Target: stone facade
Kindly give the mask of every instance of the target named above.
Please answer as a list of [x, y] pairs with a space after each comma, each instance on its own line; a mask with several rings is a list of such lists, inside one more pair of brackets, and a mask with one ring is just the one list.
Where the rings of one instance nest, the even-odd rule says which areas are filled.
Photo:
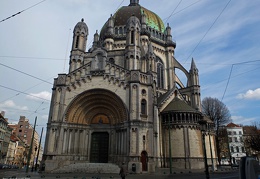
[[[131, 0], [129, 5], [121, 8], [105, 23], [100, 33], [95, 33], [92, 47], [86, 52], [86, 47], [88, 35], [88, 28], [83, 19], [74, 27], [72, 48], [69, 62], [70, 66], [68, 74], [59, 74], [54, 81], [44, 152], [45, 170], [51, 172], [56, 171], [65, 166], [69, 166], [78, 163], [110, 163], [119, 165], [123, 162], [127, 162], [129, 170], [139, 173], [145, 171], [154, 172], [156, 167], [170, 167], [171, 162], [175, 168], [199, 169], [204, 167], [200, 127], [198, 123], [203, 117], [201, 110], [200, 88], [198, 70], [193, 59], [189, 72], [173, 57], [176, 45], [172, 38], [170, 26], [165, 27], [160, 17], [140, 5], [138, 0]], [[175, 73], [175, 68], [180, 70], [187, 76], [187, 85], [183, 83]], [[214, 135], [211, 140], [214, 141]]]

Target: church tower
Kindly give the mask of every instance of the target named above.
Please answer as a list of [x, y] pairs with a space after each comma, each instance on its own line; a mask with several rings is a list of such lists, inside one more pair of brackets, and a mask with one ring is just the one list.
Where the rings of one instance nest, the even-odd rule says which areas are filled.
[[140, 37], [141, 25], [139, 19], [133, 15], [128, 20], [126, 26], [126, 47], [125, 49], [126, 53], [127, 65], [127, 69], [132, 70], [137, 70], [139, 69], [140, 61]]
[[78, 68], [83, 64], [83, 60], [84, 54], [86, 51], [86, 47], [88, 35], [88, 28], [83, 18], [82, 18], [81, 22], [78, 22], [73, 31], [73, 40], [71, 52], [70, 61], [70, 65], [69, 72], [71, 72]]

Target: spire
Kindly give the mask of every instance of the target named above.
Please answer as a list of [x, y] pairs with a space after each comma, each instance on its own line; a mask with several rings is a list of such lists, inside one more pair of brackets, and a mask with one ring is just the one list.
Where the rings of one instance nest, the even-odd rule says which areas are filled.
[[167, 37], [166, 35], [167, 39], [167, 41], [170, 42], [172, 41], [171, 28], [169, 25], [169, 23], [167, 23], [166, 32]]
[[192, 58], [191, 66], [191, 70], [197, 70], [197, 69], [194, 59]]
[[128, 6], [134, 6], [139, 5], [139, 0], [130, 0], [130, 5]]

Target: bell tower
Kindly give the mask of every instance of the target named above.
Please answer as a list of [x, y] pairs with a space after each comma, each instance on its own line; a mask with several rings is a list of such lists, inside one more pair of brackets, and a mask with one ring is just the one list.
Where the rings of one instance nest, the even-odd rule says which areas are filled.
[[82, 20], [75, 25], [73, 32], [73, 40], [71, 53], [70, 58], [70, 63], [69, 73], [73, 71], [81, 66], [83, 62], [83, 55], [86, 51], [86, 47], [88, 34], [88, 28], [82, 17]]
[[139, 20], [136, 16], [132, 15], [128, 20], [127, 22], [126, 29], [126, 47], [125, 49], [126, 53], [126, 57], [127, 63], [126, 61], [127, 69], [132, 70], [137, 70], [141, 67], [139, 67], [139, 62], [141, 53], [140, 46], [140, 40], [141, 28], [141, 24]]

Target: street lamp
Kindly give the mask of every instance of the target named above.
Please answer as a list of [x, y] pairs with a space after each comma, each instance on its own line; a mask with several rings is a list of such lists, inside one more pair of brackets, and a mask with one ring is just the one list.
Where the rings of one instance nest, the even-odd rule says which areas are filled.
[[203, 148], [204, 158], [205, 169], [206, 179], [210, 179], [207, 160], [206, 148], [205, 139], [205, 135], [207, 127], [207, 121], [203, 120], [202, 120], [198, 122], [200, 124], [202, 135]]

